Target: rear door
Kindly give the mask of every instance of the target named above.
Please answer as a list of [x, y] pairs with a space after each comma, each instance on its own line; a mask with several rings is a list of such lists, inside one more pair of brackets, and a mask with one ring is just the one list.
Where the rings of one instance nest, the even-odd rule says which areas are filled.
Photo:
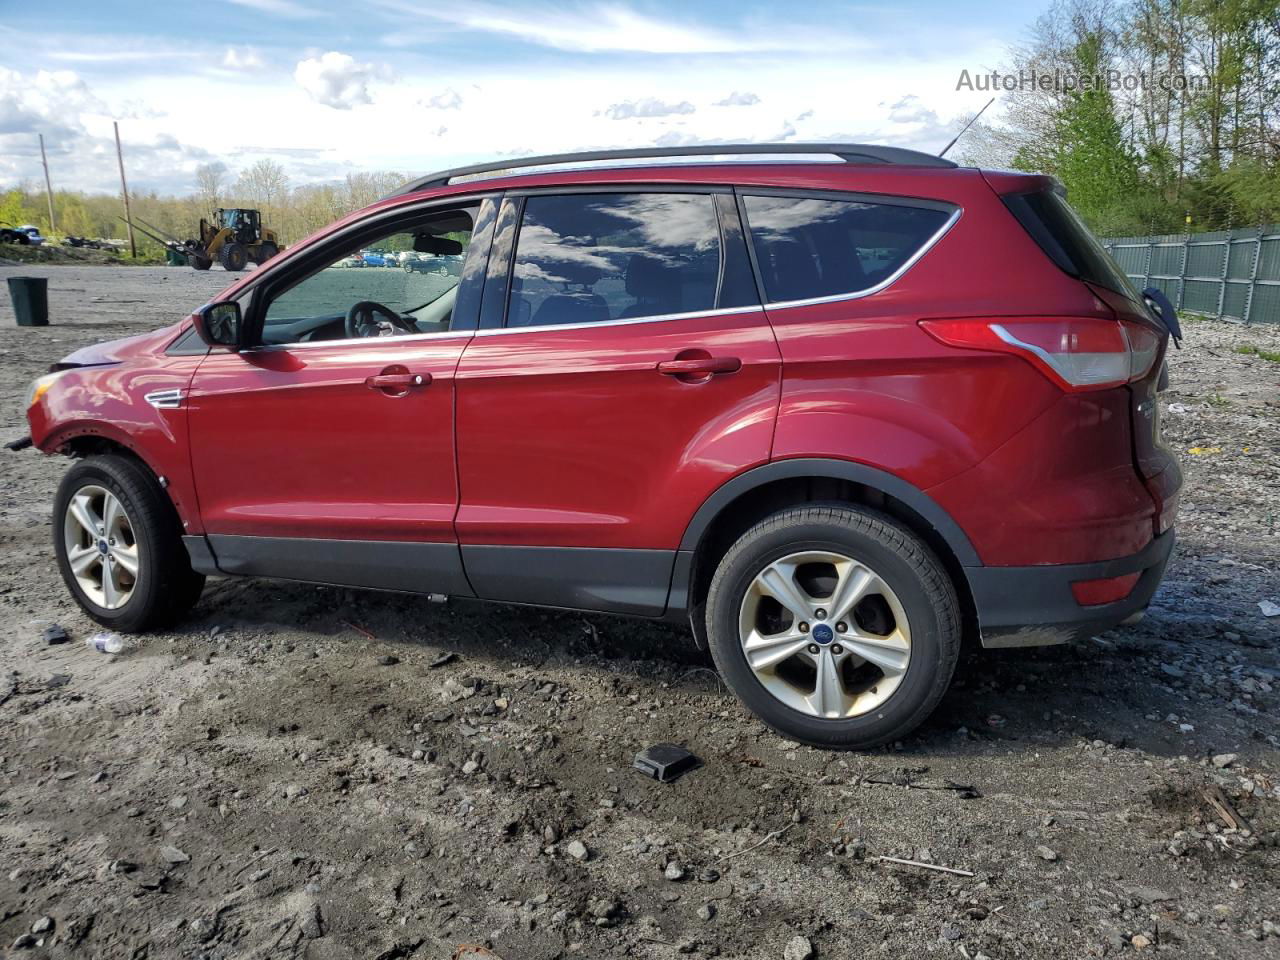
[[540, 192], [509, 198], [494, 246], [483, 310], [499, 326], [480, 330], [464, 352], [457, 374], [458, 461], [461, 501], [456, 525], [468, 577], [479, 597], [650, 615], [663, 613], [677, 545], [692, 514], [719, 485], [745, 469], [767, 461], [779, 395], [780, 359], [774, 336], [760, 307], [732, 197], [725, 192], [615, 191], [569, 193]]

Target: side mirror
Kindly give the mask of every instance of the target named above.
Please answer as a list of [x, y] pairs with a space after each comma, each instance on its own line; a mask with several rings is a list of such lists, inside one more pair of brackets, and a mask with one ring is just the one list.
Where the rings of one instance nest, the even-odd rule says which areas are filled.
[[240, 305], [232, 300], [208, 304], [198, 309], [192, 316], [196, 332], [204, 342], [212, 346], [222, 346], [238, 349], [241, 345], [242, 323]]

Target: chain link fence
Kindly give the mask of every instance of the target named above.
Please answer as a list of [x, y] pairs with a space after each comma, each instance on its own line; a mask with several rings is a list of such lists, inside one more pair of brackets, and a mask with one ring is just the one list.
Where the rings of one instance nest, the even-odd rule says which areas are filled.
[[1178, 310], [1250, 323], [1280, 323], [1280, 223], [1256, 227], [1198, 234], [1101, 239], [1103, 245], [1140, 290], [1154, 285], [1163, 291]]

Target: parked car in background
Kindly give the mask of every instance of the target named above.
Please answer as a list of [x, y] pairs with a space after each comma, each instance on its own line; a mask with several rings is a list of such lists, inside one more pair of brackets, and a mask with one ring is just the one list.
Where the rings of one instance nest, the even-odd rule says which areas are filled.
[[27, 234], [29, 245], [40, 245], [45, 242], [45, 238], [41, 235], [38, 227], [34, 225], [24, 225], [17, 228], [21, 232]]
[[364, 267], [365, 263], [363, 257], [360, 253], [356, 252], [340, 259], [333, 263], [332, 266], [338, 268], [349, 268]]
[[394, 264], [389, 262], [387, 257], [381, 253], [376, 251], [364, 251], [362, 254], [362, 259], [365, 266], [370, 267], [383, 267]]
[[440, 276], [456, 275], [461, 272], [464, 260], [463, 256], [437, 256], [428, 258], [418, 258], [406, 261], [402, 265], [405, 272], [431, 273]]
[[31, 241], [29, 235], [21, 229], [6, 223], [0, 222], [0, 243], [8, 243], [18, 245], [29, 245]]
[[[687, 624], [744, 704], [783, 735], [818, 746], [865, 747], [899, 739], [928, 717], [949, 686], [964, 638], [989, 647], [1021, 647], [1082, 639], [1141, 615], [1161, 580], [1172, 549], [1182, 473], [1159, 431], [1167, 345], [1178, 329], [1170, 306], [1138, 292], [1083, 225], [1051, 177], [974, 169], [898, 147], [785, 143], [603, 152], [495, 163], [432, 174], [273, 259], [170, 328], [73, 352], [33, 384], [26, 403], [30, 439], [41, 451], [75, 457], [56, 495], [52, 526], [58, 566], [73, 597], [95, 621], [130, 632], [172, 621], [197, 602], [206, 575], [246, 575], [634, 615]], [[409, 248], [421, 255], [402, 271], [336, 277], [327, 267], [355, 260], [354, 250]], [[731, 158], [689, 165], [672, 158], [700, 154]]]

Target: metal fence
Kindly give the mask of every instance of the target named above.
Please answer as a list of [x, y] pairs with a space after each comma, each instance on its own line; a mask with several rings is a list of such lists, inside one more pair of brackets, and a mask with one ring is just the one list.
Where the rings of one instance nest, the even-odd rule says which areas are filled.
[[1280, 323], [1280, 223], [1211, 233], [1144, 237], [1109, 238], [1101, 241], [1128, 276], [1142, 289], [1154, 285], [1163, 291], [1177, 309], [1249, 323]]

